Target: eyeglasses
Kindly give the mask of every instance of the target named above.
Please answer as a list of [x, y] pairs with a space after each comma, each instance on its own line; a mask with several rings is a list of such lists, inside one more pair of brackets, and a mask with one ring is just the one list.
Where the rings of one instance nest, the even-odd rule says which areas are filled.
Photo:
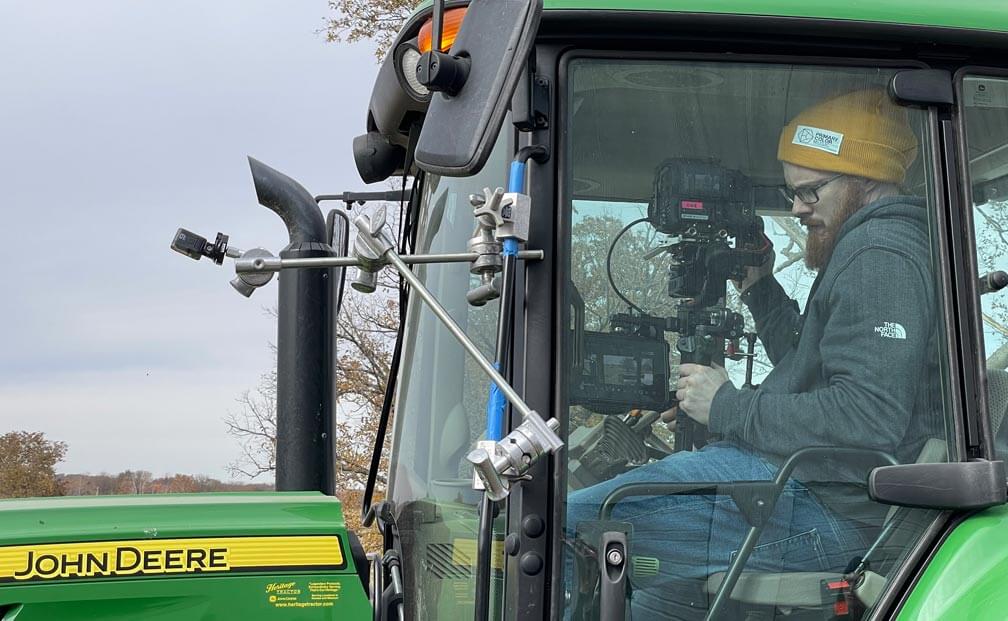
[[787, 185], [778, 186], [778, 190], [781, 194], [789, 203], [793, 203], [796, 196], [804, 205], [812, 205], [819, 201], [819, 196], [818, 191], [830, 183], [844, 176], [843, 174], [838, 174], [815, 185], [805, 186], [797, 188], [792, 188]]

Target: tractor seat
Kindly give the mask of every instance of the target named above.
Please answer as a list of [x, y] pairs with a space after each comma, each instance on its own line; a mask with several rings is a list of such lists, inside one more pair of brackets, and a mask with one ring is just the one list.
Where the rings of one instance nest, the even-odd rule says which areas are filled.
[[[755, 605], [774, 606], [784, 608], [819, 608], [832, 602], [824, 601], [825, 585], [841, 580], [843, 575], [836, 572], [742, 572], [730, 596], [733, 600]], [[1003, 425], [1008, 409], [1008, 371], [994, 369], [987, 372], [990, 417], [997, 458], [1008, 459], [1008, 425]], [[876, 602], [886, 582], [886, 577], [869, 570], [864, 572], [864, 577], [853, 589], [854, 593], [865, 606], [870, 607]], [[923, 446], [915, 463], [938, 463], [947, 460], [947, 442], [932, 437]], [[709, 576], [706, 587], [707, 593], [716, 593], [722, 582], [726, 572], [719, 572]], [[893, 506], [888, 513], [883, 524], [888, 524], [901, 508]]]

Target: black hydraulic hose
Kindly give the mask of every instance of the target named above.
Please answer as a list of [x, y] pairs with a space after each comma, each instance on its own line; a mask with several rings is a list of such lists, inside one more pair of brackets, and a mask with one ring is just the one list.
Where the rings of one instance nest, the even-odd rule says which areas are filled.
[[406, 309], [404, 295], [400, 294], [400, 324], [392, 357], [380, 416], [373, 449], [371, 462], [362, 500], [361, 518], [363, 526], [370, 526], [374, 519], [372, 500], [377, 481], [383, 447], [391, 412], [401, 358]]
[[[477, 587], [475, 597], [475, 621], [487, 621], [489, 613], [490, 576], [492, 548], [493, 524], [497, 508], [496, 503], [484, 494], [481, 505], [477, 547]], [[495, 360], [499, 362], [501, 375], [510, 380], [512, 330], [513, 326], [514, 287], [516, 256], [509, 254], [503, 257], [502, 279]]]
[[514, 285], [517, 256], [511, 254], [503, 256], [502, 285], [499, 311], [496, 352], [495, 359], [500, 362], [502, 374], [506, 377], [511, 355], [511, 344], [513, 328]]
[[544, 145], [529, 145], [520, 148], [514, 157], [513, 162], [520, 163], [524, 163], [531, 159], [541, 164], [549, 160], [549, 150]]
[[491, 580], [490, 571], [490, 559], [492, 552], [492, 543], [493, 523], [495, 519], [496, 502], [491, 500], [484, 494], [480, 507], [477, 558], [477, 583], [475, 595], [475, 610], [474, 617], [475, 621], [487, 621], [489, 617], [490, 593], [489, 585]]

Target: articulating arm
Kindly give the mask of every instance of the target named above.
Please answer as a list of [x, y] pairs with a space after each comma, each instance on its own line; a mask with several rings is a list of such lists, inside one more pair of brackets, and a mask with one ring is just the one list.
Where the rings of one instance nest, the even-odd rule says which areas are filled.
[[360, 215], [353, 221], [358, 231], [355, 250], [362, 249], [368, 258], [361, 257], [361, 271], [380, 267], [385, 263], [392, 265], [409, 284], [411, 288], [431, 309], [435, 315], [498, 387], [508, 401], [523, 417], [523, 423], [496, 444], [492, 455], [484, 449], [478, 447], [466, 457], [474, 466], [485, 486], [488, 497], [494, 500], [503, 500], [510, 493], [510, 480], [522, 478], [544, 453], [554, 453], [564, 446], [556, 432], [560, 423], [553, 417], [547, 421], [530, 408], [493, 365], [480, 351], [432, 294], [395, 251], [387, 232], [385, 209], [379, 209], [372, 216]]

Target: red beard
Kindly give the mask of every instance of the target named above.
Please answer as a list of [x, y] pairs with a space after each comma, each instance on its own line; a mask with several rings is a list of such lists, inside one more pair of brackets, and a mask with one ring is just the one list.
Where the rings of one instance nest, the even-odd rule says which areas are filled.
[[839, 207], [830, 225], [809, 227], [806, 242], [804, 260], [807, 267], [813, 270], [820, 270], [827, 265], [834, 249], [840, 229], [847, 220], [863, 206], [864, 196], [862, 191], [858, 188], [848, 185], [838, 197]]

